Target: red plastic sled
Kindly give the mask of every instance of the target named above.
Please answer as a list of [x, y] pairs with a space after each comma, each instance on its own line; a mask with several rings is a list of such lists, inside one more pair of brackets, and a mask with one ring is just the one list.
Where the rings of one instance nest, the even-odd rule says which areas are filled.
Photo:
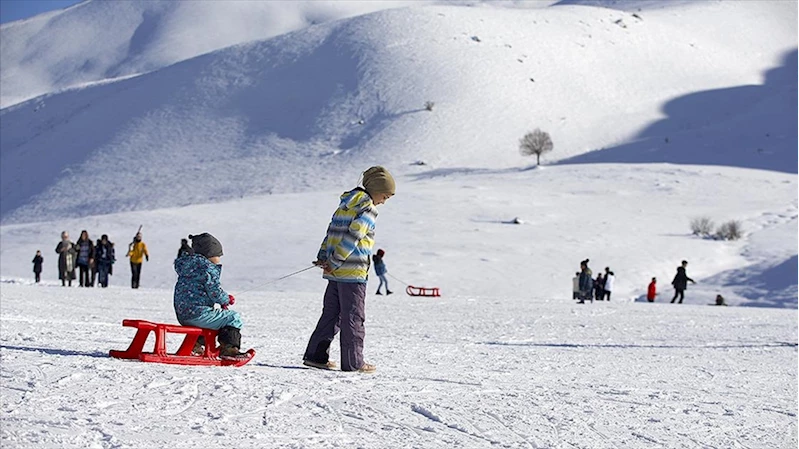
[[[138, 329], [136, 334], [128, 349], [124, 351], [114, 350], [108, 351], [111, 357], [123, 359], [137, 359], [144, 362], [189, 365], [222, 366], [241, 366], [249, 362], [255, 355], [253, 348], [246, 352], [250, 357], [233, 360], [219, 359], [219, 348], [216, 344], [217, 330], [168, 324], [155, 323], [142, 320], [131, 320], [125, 319], [121, 324], [126, 327], [134, 327]], [[166, 334], [168, 333], [186, 334], [184, 340], [176, 353], [166, 353]], [[193, 355], [192, 350], [199, 336], [204, 337], [206, 343], [203, 355]], [[155, 345], [153, 352], [143, 352], [143, 348], [151, 331], [155, 333]]]
[[440, 297], [439, 288], [435, 287], [431, 288], [410, 286], [409, 284], [406, 289], [406, 293], [410, 296]]

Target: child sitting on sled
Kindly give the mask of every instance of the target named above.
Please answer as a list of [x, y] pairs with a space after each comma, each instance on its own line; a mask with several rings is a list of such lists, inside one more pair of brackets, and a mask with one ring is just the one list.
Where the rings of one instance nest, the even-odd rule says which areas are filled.
[[[220, 283], [221, 268], [220, 259], [223, 254], [222, 244], [208, 232], [196, 236], [188, 235], [192, 242], [191, 251], [181, 251], [173, 264], [178, 277], [174, 292], [174, 306], [178, 321], [182, 325], [218, 330], [218, 338], [220, 346], [220, 358], [235, 358], [247, 356], [240, 352], [240, 330], [243, 324], [238, 312], [227, 309], [236, 299], [222, 289]], [[202, 353], [204, 343], [201, 336], [193, 352], [197, 354]], [[221, 309], [214, 308], [215, 304], [219, 304]]]

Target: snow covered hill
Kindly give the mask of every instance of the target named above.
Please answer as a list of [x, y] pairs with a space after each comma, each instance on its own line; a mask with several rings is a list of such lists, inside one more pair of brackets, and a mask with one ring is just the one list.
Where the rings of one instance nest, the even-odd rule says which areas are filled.
[[4, 60], [0, 72], [0, 109], [37, 96], [88, 83], [146, 73], [215, 50], [249, 41], [268, 38], [312, 25], [387, 8], [399, 7], [412, 3], [407, 1], [362, 2], [358, 1], [269, 1], [263, 2], [236, 0], [222, 2], [153, 0], [143, 1], [86, 0], [72, 7], [0, 26], [0, 51]]
[[[558, 5], [542, 9], [442, 6], [394, 9], [314, 26], [266, 40], [223, 49], [137, 77], [76, 88], [3, 109], [0, 113], [2, 223], [24, 222], [214, 202], [260, 194], [317, 190], [355, 182], [361, 167], [377, 162], [393, 167], [398, 174], [418, 173], [417, 160], [437, 168], [506, 168], [525, 164], [516, 148], [519, 137], [536, 126], [552, 134], [557, 149], [544, 159], [558, 160], [590, 153], [599, 161], [671, 162], [748, 166], [796, 173], [795, 100], [795, 53], [796, 41], [795, 2], [700, 2], [633, 13], [591, 6]], [[701, 95], [711, 90], [728, 89], [732, 94]], [[431, 112], [424, 109], [427, 100], [436, 103]], [[740, 125], [755, 122], [752, 131]], [[785, 75], [763, 78], [774, 71]]]

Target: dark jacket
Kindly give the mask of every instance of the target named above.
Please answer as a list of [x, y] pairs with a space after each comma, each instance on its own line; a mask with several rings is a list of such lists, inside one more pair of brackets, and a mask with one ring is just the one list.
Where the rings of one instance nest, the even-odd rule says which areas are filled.
[[94, 251], [95, 259], [97, 264], [110, 265], [115, 262], [115, 255], [114, 244], [109, 241], [105, 244], [101, 243], [95, 247], [95, 253]]
[[59, 256], [58, 264], [59, 268], [59, 279], [64, 280], [71, 280], [75, 279], [75, 259], [77, 254], [75, 245], [69, 240], [65, 241], [61, 240], [55, 249], [55, 251]]
[[677, 268], [677, 273], [673, 279], [672, 284], [676, 290], [686, 290], [688, 281], [693, 282], [695, 281], [687, 276], [685, 268], [681, 266]]
[[76, 252], [77, 250], [76, 261], [77, 265], [90, 265], [94, 258], [94, 246], [91, 240], [88, 239], [84, 240], [79, 239], [75, 246]]
[[33, 272], [36, 273], [41, 273], [42, 271], [43, 257], [39, 255], [37, 255], [33, 258], [32, 262], [34, 266], [33, 268]]
[[592, 275], [592, 271], [587, 267], [581, 271], [579, 279], [580, 292], [589, 292], [593, 290], [593, 285], [594, 283]]

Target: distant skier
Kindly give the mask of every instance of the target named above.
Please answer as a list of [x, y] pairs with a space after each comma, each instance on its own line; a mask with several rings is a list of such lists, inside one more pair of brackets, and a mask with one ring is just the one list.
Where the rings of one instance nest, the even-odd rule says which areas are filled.
[[672, 282], [675, 290], [675, 293], [671, 303], [674, 303], [678, 296], [680, 297], [679, 302], [681, 304], [684, 298], [684, 292], [687, 288], [687, 283], [690, 282], [695, 284], [695, 281], [687, 276], [686, 270], [688, 262], [683, 260], [680, 267], [677, 268], [677, 272]]
[[590, 299], [593, 303], [593, 281], [592, 272], [588, 266], [589, 260], [588, 258], [583, 261], [581, 261], [580, 265], [581, 269], [579, 282], [580, 286], [580, 301], [577, 303], [581, 304], [585, 303], [585, 299]]
[[133, 242], [129, 245], [129, 249], [125, 257], [130, 257], [130, 263], [132, 276], [131, 281], [131, 287], [134, 289], [138, 289], [140, 284], [140, 279], [143, 260], [149, 261], [149, 255], [146, 244], [142, 240], [142, 235], [139, 231], [135, 236]]
[[650, 302], [654, 302], [657, 294], [656, 289], [656, 279], [654, 276], [648, 286], [647, 293], [647, 301]]
[[383, 167], [377, 166], [370, 168], [363, 173], [362, 187], [357, 187], [342, 194], [339, 205], [332, 218], [314, 264], [323, 269], [323, 277], [329, 281], [324, 296], [322, 314], [310, 338], [302, 362], [307, 366], [331, 370], [336, 363], [329, 360], [329, 347], [340, 327], [341, 371], [375, 372], [376, 367], [363, 360], [366, 285], [374, 241], [375, 222], [378, 215], [377, 206], [385, 202], [395, 194], [395, 182], [391, 174]]
[[389, 290], [388, 281], [386, 277], [387, 268], [383, 260], [385, 253], [383, 249], [379, 249], [375, 255], [373, 255], [374, 268], [375, 272], [380, 280], [376, 295], [382, 295], [381, 291], [381, 287], [385, 284], [386, 295], [392, 294], [393, 292]]
[[97, 265], [98, 277], [98, 285], [104, 288], [108, 287], [109, 276], [113, 265], [115, 261], [115, 251], [113, 242], [109, 240], [108, 235], [103, 234], [95, 249], [95, 260]]
[[75, 260], [77, 252], [74, 243], [69, 239], [69, 235], [67, 231], [63, 231], [61, 234], [61, 240], [56, 246], [55, 251], [59, 256], [58, 262], [59, 274], [59, 278], [62, 282], [62, 286], [71, 286], [72, 279], [75, 279]]
[[32, 261], [33, 265], [33, 271], [35, 275], [35, 282], [40, 283], [43, 262], [43, 258], [40, 250], [37, 250], [35, 256]]
[[[174, 291], [174, 308], [178, 321], [181, 325], [212, 329], [219, 329], [218, 338], [220, 346], [220, 358], [234, 359], [248, 356], [240, 351], [241, 335], [240, 330], [243, 325], [239, 313], [227, 308], [235, 303], [235, 298], [222, 289], [220, 279], [222, 266], [220, 262], [223, 255], [222, 245], [215, 237], [208, 233], [188, 237], [192, 240], [192, 254], [184, 253], [174, 261], [174, 267], [178, 277]], [[206, 341], [199, 339], [192, 351], [196, 354], [201, 354]], [[222, 308], [216, 309], [214, 304], [219, 304]]]

